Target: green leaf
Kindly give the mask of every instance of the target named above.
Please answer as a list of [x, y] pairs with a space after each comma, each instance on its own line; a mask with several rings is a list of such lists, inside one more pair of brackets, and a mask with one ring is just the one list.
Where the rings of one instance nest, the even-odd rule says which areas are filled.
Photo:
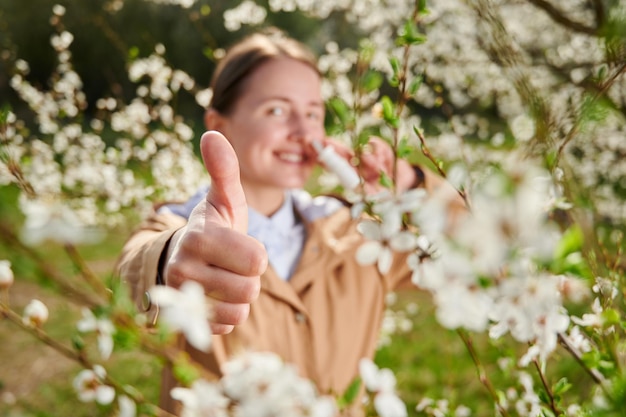
[[203, 48], [202, 52], [204, 56], [212, 60], [214, 59], [214, 51], [212, 48], [208, 47], [204, 48]]
[[394, 57], [390, 57], [389, 61], [393, 71], [394, 75], [396, 75], [400, 72], [401, 66], [400, 61], [398, 58]]
[[395, 113], [395, 106], [392, 100], [387, 96], [382, 96], [381, 102], [383, 109], [383, 117], [386, 123], [394, 127], [397, 127], [398, 123], [397, 117]]
[[582, 249], [584, 241], [584, 235], [580, 225], [574, 224], [567, 229], [564, 233], [561, 239], [556, 248], [554, 256], [558, 259], [565, 259], [567, 255], [578, 252]]
[[126, 350], [131, 350], [139, 346], [139, 334], [135, 331], [123, 328], [117, 328], [113, 335], [114, 345], [118, 348]]
[[366, 63], [370, 63], [374, 56], [376, 52], [376, 47], [371, 40], [366, 38], [359, 41], [359, 61], [364, 64]]
[[541, 416], [544, 417], [555, 417], [555, 415], [551, 409], [545, 407], [541, 407]]
[[399, 84], [399, 76], [401, 69], [401, 65], [399, 59], [395, 57], [391, 57], [389, 61], [393, 71], [393, 75], [388, 80], [389, 84], [393, 87], [397, 87]]
[[407, 137], [403, 137], [398, 145], [396, 154], [398, 158], [403, 159], [405, 159], [410, 156], [413, 152], [414, 148], [409, 142]]
[[620, 325], [621, 320], [620, 319], [620, 314], [616, 309], [610, 308], [606, 308], [602, 313], [602, 317], [604, 320], [604, 328], [614, 325]]
[[607, 65], [603, 65], [599, 68], [597, 76], [597, 80], [601, 82], [606, 78], [608, 69]]
[[376, 90], [382, 85], [383, 81], [383, 77], [380, 73], [373, 71], [368, 71], [364, 76], [361, 83], [363, 88], [366, 92], [371, 92]]
[[71, 338], [72, 346], [78, 351], [82, 351], [85, 347], [85, 343], [83, 338], [80, 335], [76, 334]]
[[584, 364], [589, 368], [598, 368], [598, 365], [601, 360], [601, 359], [600, 355], [598, 351], [592, 350], [593, 351], [586, 352], [582, 354], [581, 358]]
[[343, 125], [348, 125], [352, 119], [350, 109], [348, 105], [342, 99], [334, 97], [336, 98], [331, 98], [328, 102], [330, 109]]
[[380, 174], [379, 183], [383, 186], [387, 188], [391, 188], [393, 184], [392, 178], [388, 176], [384, 171], [380, 171]]
[[344, 393], [337, 401], [340, 408], [346, 407], [352, 404], [356, 399], [360, 389], [361, 385], [361, 379], [357, 377], [353, 380]]
[[8, 115], [11, 110], [10, 106], [7, 104], [5, 104], [0, 110], [0, 126], [4, 125], [6, 124], [8, 119]]
[[426, 37], [420, 33], [418, 28], [416, 22], [410, 20], [404, 23], [403, 28], [400, 33], [400, 36], [396, 40], [396, 44], [399, 46], [411, 45], [415, 45], [423, 43], [426, 41]]
[[411, 82], [408, 89], [408, 94], [412, 96], [415, 95], [421, 86], [423, 82], [423, 78], [421, 76], [417, 76], [419, 77], [414, 78]]
[[571, 389], [573, 385], [569, 383], [566, 377], [562, 377], [555, 385], [554, 383], [553, 391], [554, 395], [561, 395]]
[[173, 371], [175, 378], [183, 384], [187, 386], [191, 385], [194, 381], [198, 379], [200, 375], [198, 370], [189, 362], [188, 357], [184, 354], [180, 354], [173, 366]]
[[128, 53], [128, 57], [129, 61], [132, 61], [138, 58], [140, 53], [140, 51], [138, 47], [136, 46], [132, 46], [131, 48], [130, 46]]
[[605, 372], [610, 371], [614, 371], [616, 368], [615, 363], [611, 361], [607, 360], [600, 360], [598, 363], [598, 369]]

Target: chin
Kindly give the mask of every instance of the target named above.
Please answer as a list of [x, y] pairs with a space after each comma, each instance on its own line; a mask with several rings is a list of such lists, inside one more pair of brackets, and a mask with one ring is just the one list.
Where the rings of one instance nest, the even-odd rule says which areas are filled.
[[302, 179], [301, 179], [292, 178], [287, 181], [281, 181], [278, 185], [283, 188], [288, 189], [299, 189], [304, 187], [306, 183], [306, 181]]

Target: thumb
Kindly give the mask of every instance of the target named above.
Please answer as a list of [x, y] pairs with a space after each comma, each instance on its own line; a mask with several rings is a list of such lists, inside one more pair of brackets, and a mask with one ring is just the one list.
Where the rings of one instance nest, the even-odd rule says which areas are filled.
[[227, 221], [232, 228], [242, 233], [247, 233], [248, 209], [240, 178], [239, 163], [235, 152], [231, 145], [223, 135], [216, 131], [209, 131], [202, 134], [200, 145], [204, 165], [211, 178], [211, 186], [206, 198], [207, 202], [207, 218], [211, 212], [211, 205], [223, 219]]

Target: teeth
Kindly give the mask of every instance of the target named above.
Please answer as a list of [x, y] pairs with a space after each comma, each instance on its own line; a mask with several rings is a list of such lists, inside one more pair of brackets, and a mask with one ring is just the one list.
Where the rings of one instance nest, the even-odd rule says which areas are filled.
[[297, 163], [302, 162], [303, 158], [301, 154], [289, 153], [280, 153], [278, 156], [280, 159], [288, 162]]

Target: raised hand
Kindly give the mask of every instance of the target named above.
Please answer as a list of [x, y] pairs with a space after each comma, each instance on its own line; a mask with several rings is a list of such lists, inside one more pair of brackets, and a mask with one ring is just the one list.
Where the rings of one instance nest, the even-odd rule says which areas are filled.
[[258, 297], [260, 290], [260, 275], [265, 271], [268, 261], [265, 249], [261, 243], [247, 235], [248, 210], [244, 193], [240, 182], [239, 165], [236, 154], [230, 144], [221, 133], [210, 131], [203, 134], [201, 141], [201, 151], [205, 167], [212, 180], [210, 190], [205, 199], [196, 206], [189, 217], [187, 225], [176, 233], [172, 238], [163, 272], [167, 285], [178, 287], [187, 280], [197, 281], [204, 287], [206, 295], [211, 301], [214, 312], [211, 327], [214, 334], [225, 334], [231, 332], [234, 326], [245, 321], [249, 314], [250, 304]]
[[[380, 179], [382, 172], [390, 178], [394, 178], [394, 160], [395, 158], [392, 147], [382, 139], [375, 137], [371, 137], [367, 145], [364, 149], [360, 157], [359, 166], [354, 168], [359, 174], [363, 181], [364, 191], [368, 194], [374, 194], [385, 189], [380, 183]], [[415, 173], [412, 167], [406, 160], [398, 158], [395, 163], [397, 164], [395, 174], [396, 186], [399, 191], [404, 191], [410, 188], [415, 182]], [[325, 146], [332, 146], [337, 154], [349, 161], [355, 157], [352, 149], [338, 142], [326, 139]]]

